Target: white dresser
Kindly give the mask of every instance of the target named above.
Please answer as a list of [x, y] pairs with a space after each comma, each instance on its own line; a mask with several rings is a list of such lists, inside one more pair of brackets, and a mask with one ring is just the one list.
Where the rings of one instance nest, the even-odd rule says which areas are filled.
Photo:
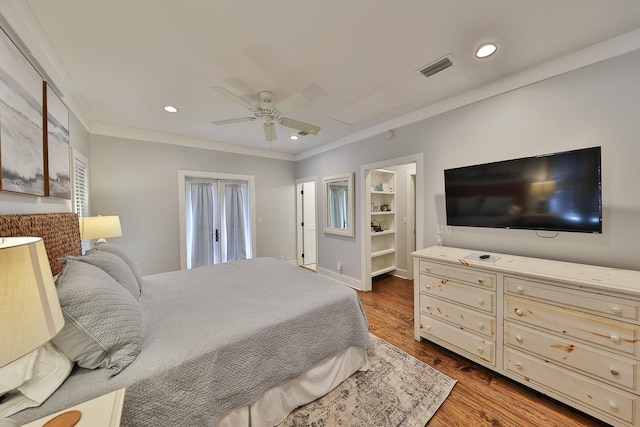
[[415, 336], [417, 340], [425, 338], [606, 422], [618, 426], [640, 426], [640, 342], [640, 272], [493, 253], [487, 259], [480, 259], [484, 252], [437, 246], [414, 252], [414, 271], [420, 272], [414, 282]]

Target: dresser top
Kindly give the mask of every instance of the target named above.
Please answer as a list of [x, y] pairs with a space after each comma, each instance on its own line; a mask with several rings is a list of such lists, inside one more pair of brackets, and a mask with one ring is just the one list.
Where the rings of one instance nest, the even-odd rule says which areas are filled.
[[[531, 277], [563, 283], [597, 289], [620, 292], [640, 296], [640, 271], [573, 263], [560, 261], [465, 249], [440, 246], [434, 246], [413, 252], [413, 256], [424, 258], [445, 263], [475, 267], [505, 274], [523, 274]], [[484, 254], [491, 255], [486, 259], [480, 259], [479, 256]]]

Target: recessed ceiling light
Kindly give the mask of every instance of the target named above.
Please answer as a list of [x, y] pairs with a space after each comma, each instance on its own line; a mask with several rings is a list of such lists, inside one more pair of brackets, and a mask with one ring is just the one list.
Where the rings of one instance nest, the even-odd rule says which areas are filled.
[[495, 43], [488, 43], [479, 47], [476, 51], [475, 56], [478, 58], [485, 58], [495, 53], [498, 47], [499, 46]]
[[296, 135], [292, 135], [288, 138], [291, 140], [297, 140], [300, 138]]
[[164, 107], [164, 109], [166, 112], [175, 113], [179, 110], [176, 109], [178, 108], [168, 105]]

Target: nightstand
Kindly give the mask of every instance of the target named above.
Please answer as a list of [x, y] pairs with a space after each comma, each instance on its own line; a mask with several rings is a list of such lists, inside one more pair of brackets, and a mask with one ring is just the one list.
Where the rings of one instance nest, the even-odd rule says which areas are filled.
[[125, 392], [124, 388], [79, 404], [51, 415], [42, 418], [24, 425], [23, 427], [41, 427], [48, 421], [61, 414], [71, 410], [77, 410], [81, 411], [82, 415], [75, 427], [116, 427], [120, 426], [121, 415]]

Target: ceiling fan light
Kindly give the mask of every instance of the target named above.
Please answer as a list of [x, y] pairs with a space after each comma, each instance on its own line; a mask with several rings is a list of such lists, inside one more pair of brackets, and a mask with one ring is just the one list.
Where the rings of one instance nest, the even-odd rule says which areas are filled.
[[478, 58], [484, 58], [488, 57], [492, 55], [497, 51], [498, 47], [499, 46], [495, 43], [486, 43], [479, 47], [476, 51], [475, 56]]
[[172, 113], [176, 113], [178, 111], [177, 108], [170, 105], [168, 105], [163, 108], [166, 112]]
[[264, 123], [263, 127], [264, 129], [265, 138], [267, 142], [276, 141], [277, 137], [275, 128], [275, 124], [272, 122], [268, 122], [270, 123]]

